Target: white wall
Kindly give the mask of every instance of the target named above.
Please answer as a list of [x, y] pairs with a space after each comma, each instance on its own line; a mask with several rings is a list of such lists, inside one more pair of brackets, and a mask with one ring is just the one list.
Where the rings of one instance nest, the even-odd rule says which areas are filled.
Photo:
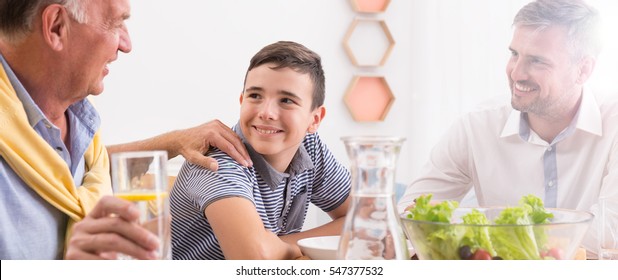
[[[511, 34], [511, 21], [516, 12], [528, 0], [392, 0], [385, 14], [355, 14], [348, 0], [248, 0], [190, 1], [132, 0], [132, 16], [128, 23], [133, 43], [133, 53], [121, 56], [111, 66], [111, 73], [106, 79], [106, 91], [94, 100], [103, 118], [104, 138], [108, 144], [125, 142], [148, 137], [170, 130], [188, 127], [216, 118], [229, 125], [236, 123], [239, 110], [238, 99], [249, 60], [261, 47], [279, 40], [292, 40], [302, 43], [322, 56], [327, 79], [326, 117], [319, 132], [340, 161], [348, 162], [340, 136], [376, 134], [404, 136], [407, 140], [400, 155], [397, 181], [410, 183], [428, 158], [429, 151], [455, 118], [488, 97], [499, 96], [508, 98], [509, 94], [504, 71]], [[353, 66], [344, 51], [342, 40], [354, 17], [377, 18], [385, 20], [397, 43], [384, 67], [363, 69]], [[389, 114], [382, 123], [358, 123], [353, 121], [343, 102], [343, 96], [352, 77], [359, 74], [376, 74], [385, 76], [396, 98]], [[609, 54], [610, 63], [602, 64], [602, 76], [618, 77], [618, 58]], [[612, 0], [592, 1], [605, 5], [603, 11], [613, 16], [618, 12]], [[312, 211], [307, 224], [324, 219]], [[616, 54], [618, 49], [614, 43], [606, 53]], [[610, 86], [609, 78], [596, 83]]]

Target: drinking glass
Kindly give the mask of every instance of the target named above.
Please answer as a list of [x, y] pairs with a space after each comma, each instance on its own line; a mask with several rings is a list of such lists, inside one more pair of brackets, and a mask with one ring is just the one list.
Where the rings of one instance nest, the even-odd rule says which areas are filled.
[[599, 199], [600, 213], [598, 222], [600, 223], [599, 232], [599, 241], [598, 260], [618, 260], [618, 199], [604, 198]]
[[[163, 151], [142, 151], [138, 152], [128, 152], [112, 154], [111, 160], [112, 172], [112, 182], [115, 196], [132, 202], [137, 206], [140, 212], [139, 223], [159, 238], [159, 244], [158, 255], [160, 259], [171, 259], [171, 217], [169, 205], [169, 199], [167, 175], [167, 152]], [[131, 257], [121, 254], [119, 254], [118, 259], [132, 259]]]

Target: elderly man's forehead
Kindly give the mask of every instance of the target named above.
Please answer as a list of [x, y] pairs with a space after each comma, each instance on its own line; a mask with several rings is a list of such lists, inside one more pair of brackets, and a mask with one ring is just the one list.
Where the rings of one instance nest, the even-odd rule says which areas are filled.
[[131, 14], [130, 1], [128, 0], [88, 0], [83, 2], [84, 8], [88, 14], [98, 14], [109, 19], [118, 20], [126, 20], [130, 18]]

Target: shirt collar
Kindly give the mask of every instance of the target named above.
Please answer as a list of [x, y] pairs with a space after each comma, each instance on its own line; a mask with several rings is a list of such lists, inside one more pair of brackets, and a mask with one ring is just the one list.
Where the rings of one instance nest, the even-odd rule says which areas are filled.
[[304, 146], [305, 145], [300, 145], [298, 150], [295, 154], [288, 168], [288, 173], [280, 172], [275, 169], [267, 162], [263, 156], [253, 149], [251, 145], [247, 141], [242, 132], [238, 123], [232, 129], [238, 134], [245, 145], [253, 163], [253, 166], [260, 175], [266, 184], [274, 191], [284, 178], [292, 177], [306, 170], [314, 168], [313, 162], [312, 161]]
[[76, 117], [93, 136], [97, 131], [99, 127], [101, 122], [99, 114], [89, 100], [87, 98], [74, 103], [68, 107], [69, 111], [76, 116]]
[[579, 115], [578, 120], [576, 126], [577, 129], [585, 131], [595, 135], [602, 136], [602, 118], [599, 106], [597, 101], [595, 97], [590, 90], [585, 87], [584, 88], [582, 100], [578, 114]]
[[518, 111], [511, 108], [510, 111], [511, 109], [509, 116], [507, 120], [500, 136], [501, 137], [506, 137], [519, 134], [520, 132], [520, 121], [524, 122], [522, 119], [521, 112]]
[[[600, 136], [602, 135], [602, 122], [600, 110], [597, 102], [593, 94], [588, 89], [584, 87], [582, 98], [579, 109], [570, 125], [565, 130], [565, 132], [569, 132], [574, 129], [578, 129], [584, 131]], [[506, 137], [514, 135], [518, 135], [525, 141], [527, 141], [530, 135], [530, 130], [527, 117], [527, 114], [523, 114], [519, 111], [512, 109], [503, 129], [500, 137]]]

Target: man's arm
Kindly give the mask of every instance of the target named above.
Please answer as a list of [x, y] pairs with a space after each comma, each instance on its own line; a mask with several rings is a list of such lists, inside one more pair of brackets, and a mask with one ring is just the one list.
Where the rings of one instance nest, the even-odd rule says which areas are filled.
[[471, 188], [472, 180], [469, 163], [469, 150], [468, 139], [465, 129], [464, 119], [460, 118], [448, 131], [436, 146], [432, 149], [429, 160], [423, 168], [422, 174], [409, 185], [397, 205], [398, 211], [402, 213], [413, 204], [415, 199], [420, 195], [431, 193], [434, 200], [461, 200]]
[[236, 133], [218, 120], [214, 120], [198, 126], [186, 129], [172, 131], [158, 136], [139, 141], [123, 144], [108, 146], [107, 149], [109, 154], [128, 151], [163, 150], [167, 151], [169, 159], [173, 158], [180, 154], [188, 161], [197, 164], [214, 171], [218, 170], [218, 165], [216, 160], [204, 155], [211, 147], [216, 147], [226, 153], [243, 166], [251, 166], [252, 162], [244, 145]]
[[341, 235], [346, 216], [349, 207], [350, 199], [351, 199], [349, 195], [344, 202], [339, 206], [333, 210], [327, 213], [333, 220], [330, 222], [320, 226], [302, 232], [285, 235], [279, 237], [284, 241], [289, 244], [296, 246], [298, 240], [311, 237], [324, 236]]
[[282, 241], [277, 235], [265, 228], [252, 202], [245, 198], [235, 197], [231, 197], [218, 200], [207, 206], [205, 210], [205, 214], [217, 238], [226, 259], [294, 259], [301, 256], [300, 250], [296, 245], [292, 245]]

